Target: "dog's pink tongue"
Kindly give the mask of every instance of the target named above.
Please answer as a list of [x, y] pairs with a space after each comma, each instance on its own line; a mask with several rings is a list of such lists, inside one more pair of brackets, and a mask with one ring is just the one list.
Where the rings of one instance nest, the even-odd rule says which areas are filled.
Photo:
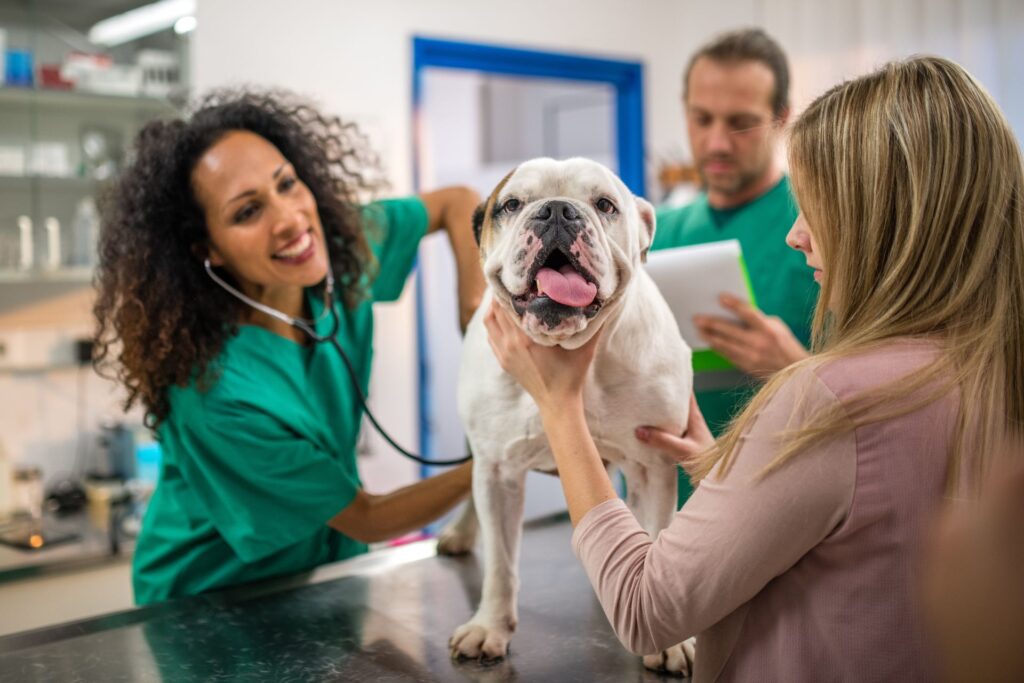
[[576, 307], [585, 307], [592, 303], [596, 296], [597, 286], [588, 282], [570, 265], [565, 265], [559, 271], [546, 267], [540, 269], [537, 274], [537, 279], [544, 294], [554, 301], [567, 306]]

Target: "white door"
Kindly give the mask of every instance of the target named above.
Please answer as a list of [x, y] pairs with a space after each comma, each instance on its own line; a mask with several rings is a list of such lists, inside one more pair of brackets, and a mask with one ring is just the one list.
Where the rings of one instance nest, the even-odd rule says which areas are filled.
[[[504, 76], [458, 69], [426, 68], [423, 73], [417, 157], [420, 186], [424, 191], [448, 185], [469, 185], [486, 198], [499, 181], [518, 163], [541, 155], [562, 159], [579, 155], [602, 162], [617, 171], [615, 143], [615, 91], [612, 84]], [[421, 306], [420, 327], [425, 380], [421, 389], [423, 405], [423, 449], [429, 458], [451, 459], [465, 452], [465, 437], [456, 410], [456, 386], [461, 347], [455, 292], [454, 262], [447, 240], [441, 237], [425, 240], [419, 251]], [[527, 484], [525, 515], [528, 520], [566, 509], [560, 486], [555, 478], [531, 472]]]

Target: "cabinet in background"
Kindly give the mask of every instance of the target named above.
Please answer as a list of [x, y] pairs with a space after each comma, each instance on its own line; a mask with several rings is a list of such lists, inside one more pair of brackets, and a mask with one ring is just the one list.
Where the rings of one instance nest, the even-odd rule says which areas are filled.
[[[187, 92], [188, 36], [176, 34], [171, 25], [145, 35], [101, 36], [102, 22], [149, 3], [127, 0], [92, 0], [86, 3], [69, 3], [64, 0], [31, 0], [4, 4], [0, 9], [0, 166], [0, 283], [63, 283], [83, 285], [90, 281], [99, 229], [97, 198], [123, 165], [134, 136], [144, 123], [154, 118], [173, 116]], [[5, 305], [22, 299], [15, 289], [6, 287]]]

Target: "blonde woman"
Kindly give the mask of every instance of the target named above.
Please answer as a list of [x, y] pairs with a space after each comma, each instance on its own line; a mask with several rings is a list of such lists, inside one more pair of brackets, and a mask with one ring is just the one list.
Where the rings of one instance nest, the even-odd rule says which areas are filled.
[[933, 681], [940, 673], [925, 641], [915, 600], [922, 540], [929, 523], [947, 498], [974, 495], [996, 450], [1021, 442], [1024, 414], [1024, 184], [1020, 151], [999, 108], [963, 68], [943, 59], [922, 57], [888, 65], [875, 73], [838, 86], [817, 99], [792, 127], [789, 149], [793, 186], [803, 212], [788, 236], [789, 244], [804, 253], [822, 287], [814, 322], [816, 355], [777, 374], [716, 444], [695, 407], [683, 439], [641, 426], [636, 436], [674, 452], [700, 483], [695, 494], [656, 540], [649, 538], [612, 489], [584, 419], [582, 398], [591, 359], [600, 339], [574, 352], [532, 346], [503, 310], [491, 309], [486, 322], [498, 359], [536, 399], [554, 452], [575, 530], [572, 543], [616, 632], [627, 648], [642, 655], [653, 653], [697, 634], [695, 681]]

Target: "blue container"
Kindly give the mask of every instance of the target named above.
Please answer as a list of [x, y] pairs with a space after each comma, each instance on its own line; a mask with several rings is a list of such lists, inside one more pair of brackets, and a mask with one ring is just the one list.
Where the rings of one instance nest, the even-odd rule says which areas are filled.
[[25, 50], [16, 50], [10, 49], [6, 51], [6, 62], [5, 85], [10, 86], [32, 87], [34, 79], [33, 76], [33, 56], [31, 51]]
[[154, 442], [149, 442], [135, 445], [136, 471], [136, 478], [145, 482], [155, 485], [159, 478], [160, 466], [162, 458], [162, 452], [158, 443]]

